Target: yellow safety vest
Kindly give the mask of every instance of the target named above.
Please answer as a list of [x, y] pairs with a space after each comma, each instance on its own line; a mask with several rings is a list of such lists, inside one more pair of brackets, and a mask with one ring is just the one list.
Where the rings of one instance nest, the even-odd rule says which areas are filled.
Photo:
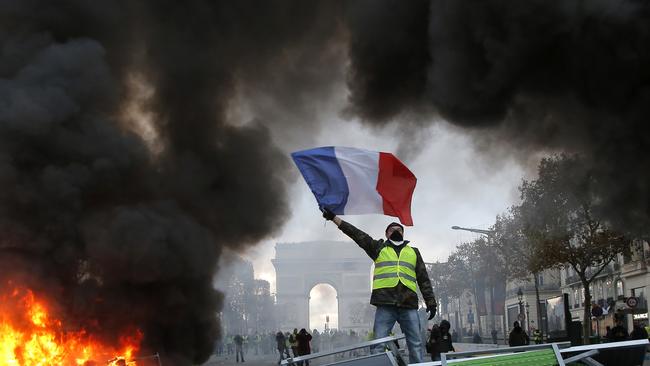
[[390, 288], [395, 287], [400, 282], [412, 291], [417, 292], [416, 275], [415, 269], [417, 260], [416, 254], [413, 248], [405, 244], [404, 248], [401, 249], [399, 257], [393, 248], [389, 246], [385, 246], [380, 252], [375, 262], [373, 281], [373, 289]]

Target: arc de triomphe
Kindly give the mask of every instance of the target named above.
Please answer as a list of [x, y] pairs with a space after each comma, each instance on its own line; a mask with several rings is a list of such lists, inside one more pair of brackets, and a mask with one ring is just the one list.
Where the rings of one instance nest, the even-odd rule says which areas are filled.
[[306, 328], [309, 326], [309, 295], [313, 287], [319, 284], [329, 284], [336, 290], [338, 303], [338, 328], [345, 331], [352, 330], [358, 331], [371, 329], [374, 315], [374, 307], [369, 304], [371, 289], [371, 271], [372, 261], [361, 248], [352, 242], [314, 241], [295, 243], [277, 243], [275, 247], [276, 255], [272, 260], [276, 273], [276, 298], [279, 312], [278, 317], [279, 326], [283, 330]]

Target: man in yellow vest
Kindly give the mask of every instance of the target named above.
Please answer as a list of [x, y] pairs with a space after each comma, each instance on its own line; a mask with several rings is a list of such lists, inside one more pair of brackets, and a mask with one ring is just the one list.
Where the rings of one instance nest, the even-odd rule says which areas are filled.
[[[435, 316], [437, 304], [424, 262], [418, 250], [403, 239], [404, 227], [396, 222], [389, 224], [385, 233], [387, 240], [375, 240], [367, 234], [339, 218], [326, 208], [323, 213], [323, 217], [334, 222], [339, 229], [359, 245], [375, 263], [373, 279], [373, 287], [370, 303], [376, 307], [373, 332], [376, 339], [388, 336], [396, 322], [400, 324], [402, 330], [406, 337], [410, 363], [422, 363], [422, 352], [421, 325], [418, 313], [418, 296], [416, 291], [418, 286], [425, 300], [429, 314], [429, 320]], [[381, 345], [374, 348], [372, 352], [379, 352], [383, 349]]]

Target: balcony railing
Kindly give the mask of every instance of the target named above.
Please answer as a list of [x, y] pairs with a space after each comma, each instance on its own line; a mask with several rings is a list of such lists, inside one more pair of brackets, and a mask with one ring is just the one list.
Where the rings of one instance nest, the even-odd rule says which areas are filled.
[[[616, 271], [619, 267], [617, 263], [611, 263], [603, 269], [596, 277], [597, 278], [604, 277], [610, 275]], [[574, 274], [565, 278], [565, 285], [575, 284], [576, 283], [580, 283], [581, 281], [578, 275]], [[587, 278], [591, 277], [597, 270], [595, 269], [588, 269], [586, 273]]]

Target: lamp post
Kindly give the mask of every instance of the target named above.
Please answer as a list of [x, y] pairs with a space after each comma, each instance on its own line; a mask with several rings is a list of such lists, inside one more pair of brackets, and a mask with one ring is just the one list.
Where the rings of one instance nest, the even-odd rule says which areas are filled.
[[[496, 231], [492, 230], [488, 230], [472, 228], [467, 228], [454, 225], [450, 228], [453, 230], [458, 230], [467, 231], [471, 232], [485, 235], [487, 237], [488, 241], [493, 239]], [[494, 286], [492, 283], [490, 290], [490, 303], [491, 301], [490, 311], [492, 319], [492, 327], [493, 329], [495, 324], [494, 305]], [[480, 333], [481, 325], [481, 317], [478, 311], [478, 298], [477, 294], [478, 290], [475, 285], [473, 289], [477, 310], [476, 318], [477, 326]], [[486, 316], [487, 319], [487, 313]]]
[[474, 321], [473, 317], [474, 317], [472, 310], [472, 304], [471, 297], [468, 297], [467, 303], [468, 307], [468, 310], [467, 319], [470, 326], [470, 333], [473, 333], [473, 325]]
[[529, 309], [529, 305], [527, 301], [525, 304], [526, 313], [527, 327], [527, 331], [530, 336], [530, 326]]
[[523, 292], [521, 288], [521, 287], [517, 290], [518, 304], [519, 308], [518, 306], [519, 312], [518, 319], [520, 322], [524, 319], [521, 319], [521, 318], [523, 314]]

